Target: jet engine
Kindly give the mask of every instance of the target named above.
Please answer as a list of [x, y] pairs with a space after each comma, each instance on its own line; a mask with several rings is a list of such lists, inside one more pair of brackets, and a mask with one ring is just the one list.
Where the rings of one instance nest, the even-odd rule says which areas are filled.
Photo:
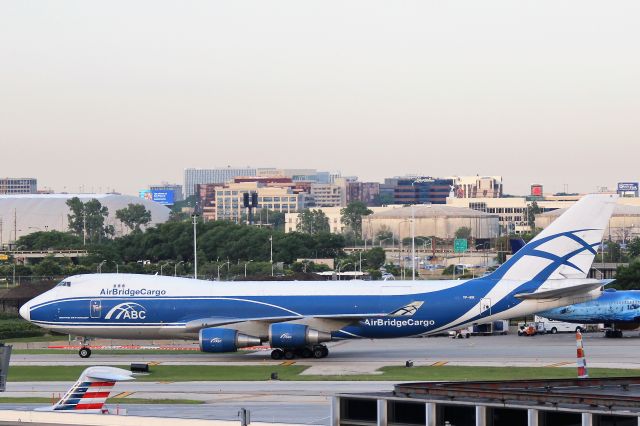
[[301, 324], [275, 323], [270, 326], [269, 333], [269, 340], [272, 347], [277, 348], [295, 348], [318, 344], [324, 342], [331, 341], [331, 334], [313, 329]]
[[240, 348], [260, 345], [261, 341], [260, 338], [247, 335], [240, 333], [236, 330], [221, 328], [206, 328], [199, 331], [199, 340], [200, 350], [204, 352], [220, 353], [221, 352], [233, 352]]

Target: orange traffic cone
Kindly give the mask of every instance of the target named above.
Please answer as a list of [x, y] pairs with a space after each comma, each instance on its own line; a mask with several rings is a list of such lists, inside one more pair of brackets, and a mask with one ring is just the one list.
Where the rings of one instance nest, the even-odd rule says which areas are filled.
[[579, 329], [576, 332], [577, 356], [577, 360], [578, 378], [588, 378], [588, 372], [586, 362], [585, 353], [583, 347], [582, 335]]

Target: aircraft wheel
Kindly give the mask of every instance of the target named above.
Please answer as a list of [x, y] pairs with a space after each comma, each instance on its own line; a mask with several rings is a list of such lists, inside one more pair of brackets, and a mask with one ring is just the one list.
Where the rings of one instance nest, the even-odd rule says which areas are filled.
[[281, 360], [284, 356], [285, 354], [283, 353], [285, 352], [280, 349], [276, 349], [271, 352], [271, 358], [274, 360]]
[[287, 350], [285, 351], [284, 352], [284, 357], [286, 360], [290, 360], [294, 359], [296, 355], [295, 354], [294, 350]]
[[323, 354], [323, 358], [328, 356], [329, 355], [329, 351], [327, 347], [325, 346], [322, 347]]
[[615, 330], [614, 335], [615, 338], [622, 338], [623, 336], [623, 332], [620, 330]]
[[90, 348], [86, 347], [84, 347], [80, 349], [78, 353], [81, 358], [88, 358], [91, 356], [91, 352]]
[[313, 357], [317, 359], [322, 358], [326, 356], [324, 353], [323, 347], [315, 347], [312, 352]]
[[310, 349], [305, 347], [305, 348], [302, 349], [300, 355], [303, 358], [311, 358], [313, 355], [313, 351]]

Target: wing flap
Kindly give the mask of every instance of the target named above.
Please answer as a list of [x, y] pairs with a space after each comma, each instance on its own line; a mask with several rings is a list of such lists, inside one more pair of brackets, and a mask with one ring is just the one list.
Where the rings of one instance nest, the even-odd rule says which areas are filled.
[[532, 293], [520, 293], [515, 295], [516, 298], [523, 300], [550, 300], [577, 295], [583, 295], [588, 292], [602, 287], [603, 283], [597, 282], [599, 283], [593, 283], [583, 284], [562, 288]]

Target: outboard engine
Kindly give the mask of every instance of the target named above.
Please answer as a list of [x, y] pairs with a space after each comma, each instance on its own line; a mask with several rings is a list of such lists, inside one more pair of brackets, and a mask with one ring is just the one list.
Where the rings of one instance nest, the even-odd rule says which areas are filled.
[[236, 330], [221, 328], [206, 328], [199, 331], [199, 340], [200, 350], [204, 352], [218, 353], [223, 352], [233, 352], [240, 348], [260, 345], [261, 341], [260, 338], [247, 335], [240, 333]]
[[270, 326], [269, 333], [269, 340], [272, 347], [277, 348], [297, 348], [327, 342], [331, 340], [331, 334], [313, 329], [301, 324], [275, 323]]

